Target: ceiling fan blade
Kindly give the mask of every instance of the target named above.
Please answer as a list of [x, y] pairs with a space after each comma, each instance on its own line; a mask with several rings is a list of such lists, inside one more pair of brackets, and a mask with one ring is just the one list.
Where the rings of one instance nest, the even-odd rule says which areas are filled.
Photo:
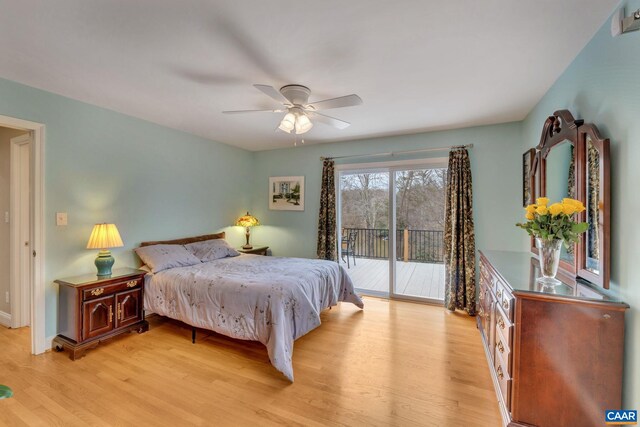
[[287, 105], [291, 105], [291, 102], [286, 98], [277, 90], [271, 86], [267, 85], [253, 84], [254, 87], [273, 99], [278, 102]]
[[345, 129], [350, 126], [350, 123], [339, 119], [322, 114], [315, 112], [306, 111], [306, 114], [311, 118], [321, 123], [334, 127], [338, 129]]
[[316, 110], [321, 110], [339, 108], [359, 105], [363, 103], [362, 99], [356, 94], [353, 94], [345, 96], [325, 100], [314, 102], [306, 106]]
[[265, 110], [240, 110], [224, 111], [221, 113], [228, 114], [234, 114], [251, 113], [262, 112], [277, 113], [281, 113], [286, 111], [284, 110], [283, 110], [263, 109]]

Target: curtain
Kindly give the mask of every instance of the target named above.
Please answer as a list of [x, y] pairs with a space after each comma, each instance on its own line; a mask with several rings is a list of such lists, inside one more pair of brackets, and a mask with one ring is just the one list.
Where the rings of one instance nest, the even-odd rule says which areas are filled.
[[336, 200], [334, 176], [334, 161], [330, 159], [325, 159], [323, 165], [318, 228], [317, 253], [318, 259], [337, 261], [336, 210]]
[[444, 256], [445, 268], [445, 307], [452, 311], [457, 309], [464, 310], [470, 315], [475, 315], [476, 309], [475, 266], [475, 240], [472, 210], [472, 179], [468, 151], [463, 147], [453, 147], [449, 154], [445, 207], [445, 252]]

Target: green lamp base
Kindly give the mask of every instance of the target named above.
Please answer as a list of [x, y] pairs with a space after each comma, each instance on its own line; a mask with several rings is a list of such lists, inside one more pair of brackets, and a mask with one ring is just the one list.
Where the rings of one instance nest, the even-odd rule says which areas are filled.
[[10, 387], [4, 385], [0, 385], [0, 399], [2, 399], [9, 398], [13, 396], [13, 393]]
[[110, 250], [101, 250], [95, 260], [95, 264], [97, 268], [97, 277], [112, 276], [112, 267], [114, 264], [115, 260], [112, 256]]

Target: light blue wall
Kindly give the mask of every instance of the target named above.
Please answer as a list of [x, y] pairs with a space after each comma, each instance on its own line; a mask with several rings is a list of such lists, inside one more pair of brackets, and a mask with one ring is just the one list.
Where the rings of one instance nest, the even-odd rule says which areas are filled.
[[[246, 173], [254, 157], [250, 152], [207, 140], [53, 94], [0, 79], [0, 114], [46, 124], [45, 162], [46, 296], [46, 336], [56, 334], [57, 302], [57, 289], [52, 280], [65, 276], [93, 272], [95, 252], [85, 249], [93, 224], [99, 222], [115, 222], [127, 246], [113, 251], [117, 266], [137, 266], [132, 250], [140, 241], [185, 236], [216, 231], [231, 224], [240, 213], [248, 208], [250, 183]], [[55, 227], [55, 212], [68, 212], [69, 226]], [[242, 234], [237, 226], [228, 230], [232, 243], [241, 243]]]
[[[473, 142], [474, 146], [470, 151], [474, 192], [474, 214], [476, 229], [476, 244], [478, 249], [521, 249], [520, 241], [521, 232], [514, 225], [522, 217], [521, 198], [521, 132], [520, 123], [506, 124], [403, 136], [352, 141], [348, 143], [318, 144], [255, 153], [252, 211], [265, 225], [252, 230], [253, 242], [266, 244], [272, 247], [274, 255], [285, 256], [315, 257], [321, 174], [323, 169], [319, 156], [338, 156], [356, 154], [366, 154], [466, 144]], [[273, 211], [268, 210], [268, 182], [269, 176], [305, 175], [305, 212]], [[429, 153], [433, 157], [448, 157], [448, 151]], [[377, 159], [359, 159], [358, 162], [370, 162]], [[354, 160], [343, 160], [336, 163], [354, 163]]]
[[[612, 223], [611, 255], [612, 259], [611, 288], [632, 307], [627, 313], [624, 401], [625, 408], [640, 409], [640, 316], [638, 310], [640, 306], [640, 281], [636, 264], [640, 251], [640, 230], [638, 219], [640, 208], [640, 194], [638, 187], [640, 180], [640, 32], [629, 33], [613, 38], [610, 34], [610, 25], [608, 20], [523, 122], [523, 150], [538, 144], [543, 123], [547, 116], [559, 109], [569, 109], [575, 117], [597, 125], [602, 135], [611, 139]], [[628, 14], [640, 6], [640, 0], [626, 3]]]

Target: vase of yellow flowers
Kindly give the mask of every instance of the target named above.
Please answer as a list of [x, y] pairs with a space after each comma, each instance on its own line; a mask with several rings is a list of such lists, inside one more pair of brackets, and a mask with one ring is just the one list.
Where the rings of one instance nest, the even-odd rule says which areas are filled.
[[588, 229], [588, 224], [584, 222], [579, 222], [574, 219], [575, 214], [582, 212], [586, 209], [581, 201], [569, 198], [565, 198], [560, 202], [549, 205], [549, 199], [545, 197], [537, 198], [535, 204], [530, 205], [525, 208], [527, 222], [515, 224], [527, 231], [529, 235], [536, 239], [536, 246], [539, 251], [539, 258], [542, 277], [537, 280], [545, 285], [556, 285], [560, 283], [555, 277], [557, 273], [562, 243], [568, 248], [579, 240], [579, 236]]

